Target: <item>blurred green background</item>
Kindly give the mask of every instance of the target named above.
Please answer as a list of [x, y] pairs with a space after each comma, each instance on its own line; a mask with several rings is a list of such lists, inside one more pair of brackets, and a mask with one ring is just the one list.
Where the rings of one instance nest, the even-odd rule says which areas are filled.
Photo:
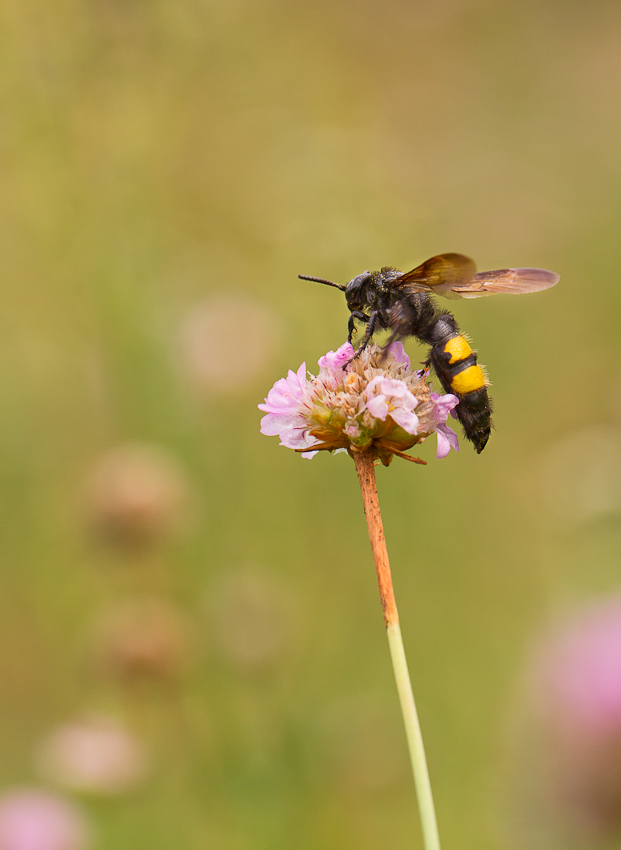
[[[341, 294], [296, 279], [301, 272], [341, 281], [385, 263], [408, 269], [437, 252], [455, 251], [473, 255], [481, 269], [539, 265], [561, 273], [560, 286], [539, 295], [457, 303], [453, 310], [491, 372], [497, 429], [481, 457], [462, 441], [462, 452], [435, 462], [435, 439], [422, 448], [426, 469], [397, 461], [377, 474], [404, 636], [422, 721], [445, 850], [517, 847], [507, 796], [510, 727], [521, 672], [532, 638], [555, 611], [620, 586], [621, 354], [619, 335], [621, 238], [621, 9], [617, 2], [407, 0], [289, 3], [276, 0], [5, 0], [0, 9], [2, 123], [0, 137], [0, 554], [0, 782], [59, 787], [59, 769], [41, 767], [40, 747], [59, 726], [86, 716], [107, 717], [130, 731], [146, 755], [143, 773], [116, 790], [75, 779], [64, 783], [89, 813], [100, 849], [359, 850], [422, 847], [406, 750], [353, 463], [345, 456], [302, 459], [259, 433], [258, 404], [278, 377], [345, 341], [347, 310]], [[147, 611], [145, 636], [131, 611]], [[425, 356], [411, 340], [407, 347], [414, 361]]]

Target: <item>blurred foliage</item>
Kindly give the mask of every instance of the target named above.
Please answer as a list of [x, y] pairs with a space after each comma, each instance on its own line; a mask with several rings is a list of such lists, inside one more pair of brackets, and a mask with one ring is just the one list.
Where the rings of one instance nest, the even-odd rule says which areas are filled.
[[[84, 712], [102, 712], [129, 725], [149, 750], [150, 774], [142, 786], [117, 796], [87, 798], [102, 849], [369, 850], [389, 841], [394, 850], [420, 846], [418, 819], [353, 464], [344, 456], [303, 460], [260, 434], [257, 404], [280, 375], [344, 342], [347, 312], [342, 295], [296, 279], [299, 272], [343, 280], [386, 263], [406, 269], [439, 251], [464, 251], [483, 268], [539, 265], [562, 273], [559, 287], [537, 296], [457, 303], [455, 316], [474, 340], [492, 376], [497, 430], [480, 458], [469, 447], [439, 463], [426, 445], [427, 469], [396, 462], [378, 476], [402, 622], [424, 730], [445, 850], [526, 846], [505, 825], [505, 730], [526, 645], [554, 609], [619, 586], [620, 499], [604, 500], [605, 509], [563, 512], [573, 493], [608, 485], [571, 471], [599, 462], [597, 428], [612, 436], [609, 476], [620, 474], [621, 354], [618, 331], [621, 206], [620, 130], [621, 8], [614, 2], [406, 0], [295, 3], [240, 0], [5, 0], [0, 9], [2, 130], [0, 146], [0, 529], [3, 590], [0, 600], [0, 780], [4, 786], [38, 781], [33, 753], [51, 729]], [[176, 462], [189, 496], [186, 519], [136, 545], [95, 533], [91, 477], [109, 451], [137, 443], [150, 444]], [[174, 677], [114, 677], [94, 647], [96, 622], [145, 598], [168, 604], [185, 619], [187, 658]]]

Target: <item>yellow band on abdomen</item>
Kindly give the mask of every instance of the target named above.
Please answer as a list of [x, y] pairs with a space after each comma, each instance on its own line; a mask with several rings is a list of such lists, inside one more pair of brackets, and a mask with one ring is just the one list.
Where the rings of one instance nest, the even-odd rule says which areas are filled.
[[444, 347], [444, 352], [451, 355], [449, 362], [451, 364], [464, 360], [473, 353], [473, 351], [467, 341], [463, 336], [459, 335], [448, 340]]
[[473, 365], [456, 374], [451, 381], [451, 389], [455, 392], [462, 395], [478, 390], [486, 385], [485, 377], [479, 365]]

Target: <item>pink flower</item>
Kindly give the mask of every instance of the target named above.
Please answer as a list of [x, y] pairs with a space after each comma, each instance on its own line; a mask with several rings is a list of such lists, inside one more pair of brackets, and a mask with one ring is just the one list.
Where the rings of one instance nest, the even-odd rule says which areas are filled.
[[552, 707], [558, 720], [571, 735], [578, 735], [583, 739], [604, 736], [612, 732], [621, 734], [621, 598], [614, 598], [592, 606], [568, 623], [554, 635], [541, 654], [538, 678], [548, 709]]
[[440, 395], [432, 392], [431, 397], [433, 404], [433, 414], [436, 420], [437, 448], [437, 458], [441, 459], [447, 456], [451, 447], [456, 451], [459, 451], [459, 447], [458, 436], [450, 427], [445, 424], [449, 415], [460, 401], [455, 395], [451, 394]]
[[87, 850], [91, 845], [85, 818], [77, 808], [62, 797], [35, 789], [24, 788], [6, 792], [0, 799], [0, 850]]
[[545, 798], [549, 818], [559, 833], [570, 832], [572, 839], [579, 835], [579, 847], [592, 848], [603, 835], [618, 835], [621, 831], [621, 597], [617, 596], [591, 605], [555, 629], [541, 645], [532, 665], [529, 678], [531, 725], [535, 726], [525, 740], [537, 740], [537, 747], [531, 754], [530, 782], [533, 774], [544, 777]]
[[365, 450], [371, 445], [383, 463], [389, 463], [394, 454], [402, 453], [434, 432], [438, 434], [438, 457], [447, 456], [450, 447], [457, 448], [457, 436], [445, 425], [448, 414], [458, 402], [457, 397], [432, 394], [423, 372], [410, 372], [410, 362], [401, 343], [392, 344], [388, 353], [375, 344], [370, 346], [354, 359], [354, 349], [348, 342], [322, 356], [318, 362], [320, 369], [318, 376], [307, 375], [304, 363], [297, 372], [289, 371], [287, 377], [276, 382], [259, 408], [266, 413], [261, 422], [261, 434], [280, 436], [281, 445], [298, 450], [310, 449], [302, 453], [304, 457], [313, 457], [315, 450], [348, 451]]

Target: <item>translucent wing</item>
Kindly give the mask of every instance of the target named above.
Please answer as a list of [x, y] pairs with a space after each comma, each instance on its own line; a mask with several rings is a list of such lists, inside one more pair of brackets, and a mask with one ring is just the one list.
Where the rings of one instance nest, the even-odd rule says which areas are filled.
[[476, 274], [470, 282], [453, 286], [449, 297], [478, 298], [498, 293], [517, 294], [531, 293], [547, 289], [555, 285], [559, 280], [559, 275], [548, 270], [537, 268], [520, 268], [516, 269], [500, 269]]
[[435, 256], [414, 269], [401, 275], [393, 283], [411, 291], [424, 290], [451, 297], [450, 292], [459, 290], [468, 291], [468, 286], [476, 276], [476, 265], [470, 258], [460, 254], [449, 253]]
[[448, 298], [478, 298], [498, 293], [519, 294], [535, 292], [547, 289], [555, 285], [559, 279], [559, 275], [545, 269], [533, 268], [501, 269], [477, 273], [475, 264], [471, 259], [461, 254], [450, 253], [435, 256], [416, 268], [397, 277], [394, 281], [394, 285], [410, 291], [429, 291]]

